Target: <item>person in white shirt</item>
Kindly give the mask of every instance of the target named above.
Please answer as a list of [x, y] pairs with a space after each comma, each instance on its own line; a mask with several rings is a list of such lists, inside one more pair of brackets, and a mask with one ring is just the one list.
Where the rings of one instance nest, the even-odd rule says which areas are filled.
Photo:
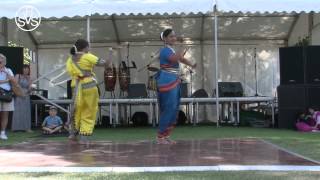
[[[6, 57], [2, 54], [0, 52], [0, 88], [10, 91], [11, 89], [10, 81], [14, 81], [14, 75], [11, 69], [6, 67]], [[1, 102], [0, 100], [0, 112], [1, 128], [0, 139], [5, 140], [9, 139], [8, 138], [5, 131], [6, 131], [7, 126], [8, 122], [8, 116], [10, 111], [14, 111], [14, 102], [13, 100], [10, 102]]]

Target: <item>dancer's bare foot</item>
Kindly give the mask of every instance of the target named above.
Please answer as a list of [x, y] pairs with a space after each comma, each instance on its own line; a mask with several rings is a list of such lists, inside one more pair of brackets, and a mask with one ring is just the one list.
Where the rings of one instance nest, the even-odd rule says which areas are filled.
[[73, 134], [72, 134], [68, 136], [69, 141], [78, 141], [77, 137]]
[[87, 136], [84, 136], [80, 135], [80, 137], [79, 144], [84, 145], [88, 145], [90, 143]]
[[177, 142], [173, 140], [168, 137], [165, 138], [168, 143], [169, 141], [169, 144], [176, 144]]
[[170, 144], [170, 142], [166, 140], [168, 139], [164, 138], [159, 138], [158, 136], [157, 140], [157, 144]]

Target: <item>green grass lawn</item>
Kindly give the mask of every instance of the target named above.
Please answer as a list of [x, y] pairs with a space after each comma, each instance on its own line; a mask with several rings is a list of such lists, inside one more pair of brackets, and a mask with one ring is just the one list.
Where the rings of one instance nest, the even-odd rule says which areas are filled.
[[[175, 140], [205, 139], [224, 138], [259, 138], [273, 143], [279, 146], [313, 159], [319, 161], [320, 161], [320, 133], [302, 133], [291, 130], [285, 130], [265, 128], [231, 127], [223, 127], [217, 128], [214, 126], [184, 126], [176, 128], [172, 136]], [[289, 180], [320, 179], [320, 172], [270, 172], [248, 171], [246, 172], [204, 172], [172, 173], [90, 173], [83, 176], [83, 179], [223, 179], [260, 180], [268, 179], [273, 180], [282, 179]], [[126, 142], [144, 140], [154, 140], [156, 133], [156, 128], [146, 127], [144, 128], [118, 128], [96, 129], [93, 136], [90, 138], [93, 140], [102, 141]], [[0, 179], [22, 179], [26, 178], [59, 179], [75, 179], [79, 178], [78, 174], [72, 173], [17, 173], [13, 174], [0, 174]], [[66, 137], [61, 137], [39, 138], [40, 132], [38, 131], [32, 133], [16, 132], [18, 133], [9, 132], [9, 141], [0, 141], [0, 148], [3, 146], [26, 141], [44, 141], [48, 140], [53, 141], [66, 141]]]

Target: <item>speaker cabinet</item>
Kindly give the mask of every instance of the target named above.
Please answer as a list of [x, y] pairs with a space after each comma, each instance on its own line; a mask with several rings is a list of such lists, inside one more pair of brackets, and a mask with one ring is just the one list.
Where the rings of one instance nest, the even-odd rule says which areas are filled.
[[294, 84], [304, 84], [305, 80], [305, 71], [303, 47], [285, 47], [285, 48], [281, 48], [279, 49], [280, 61], [280, 83], [281, 85]]
[[319, 67], [320, 69], [320, 46], [309, 46], [305, 48], [306, 60], [306, 83], [309, 84], [320, 84], [320, 72]]
[[196, 98], [208, 98], [209, 97], [207, 92], [203, 89], [198, 89], [200, 90], [195, 91], [192, 95], [191, 97]]
[[12, 47], [0, 46], [0, 53], [7, 57], [6, 58], [7, 63], [6, 67], [10, 68], [13, 72], [15, 74], [22, 74], [23, 68], [24, 55], [23, 48], [21, 47]]
[[304, 108], [279, 108], [278, 125], [279, 128], [292, 129], [296, 128], [295, 127], [295, 124], [298, 117], [299, 113], [303, 112], [306, 109]]
[[177, 125], [185, 125], [187, 121], [187, 117], [185, 113], [183, 111], [179, 110], [178, 116], [176, 122], [177, 120]]
[[282, 85], [277, 88], [278, 94], [279, 115], [278, 122], [278, 126], [281, 128], [291, 128], [291, 127], [295, 122], [299, 112], [306, 111], [307, 107], [320, 108], [320, 85]]
[[141, 83], [136, 83], [138, 84], [129, 84], [128, 89], [128, 98], [147, 98], [147, 94], [146, 85]]
[[305, 111], [308, 106], [307, 102], [308, 100], [308, 87], [304, 85], [281, 85], [277, 87], [278, 97], [279, 112], [278, 121], [278, 127], [281, 128], [293, 129], [299, 113]]
[[280, 85], [282, 86], [278, 86], [277, 90], [278, 94], [278, 98], [279, 108], [305, 108], [307, 104], [306, 103], [306, 87], [303, 85]]
[[147, 113], [145, 112], [135, 112], [132, 117], [131, 120], [132, 121], [134, 126], [147, 126], [148, 124], [148, 120], [149, 118]]
[[243, 95], [243, 90], [242, 86], [240, 82], [218, 82], [219, 97], [242, 97]]
[[307, 103], [307, 107], [320, 108], [320, 86], [313, 86], [309, 85], [306, 89], [307, 98], [306, 99]]

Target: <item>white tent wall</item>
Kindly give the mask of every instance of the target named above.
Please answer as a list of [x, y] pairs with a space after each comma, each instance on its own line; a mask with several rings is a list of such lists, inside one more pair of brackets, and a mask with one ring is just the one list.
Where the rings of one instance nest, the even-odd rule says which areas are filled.
[[[68, 56], [68, 50], [67, 48], [65, 49], [39, 49], [38, 51], [39, 55], [38, 61], [39, 77], [40, 77], [49, 72], [65, 64], [66, 60]], [[39, 81], [39, 88], [42, 89], [46, 89], [50, 92], [48, 92], [48, 97], [53, 99], [57, 99], [68, 96], [67, 95], [67, 88], [66, 83], [62, 85], [58, 86], [54, 86], [49, 83], [50, 81], [53, 77], [58, 75], [61, 71], [55, 73], [50, 75]]]
[[[258, 94], [268, 96], [273, 96], [275, 91], [276, 86], [279, 84], [278, 67], [279, 62], [278, 61], [279, 57], [278, 52], [278, 48], [284, 46], [284, 41], [231, 41], [225, 42], [222, 41], [219, 45], [219, 60], [220, 58], [219, 67], [219, 75], [218, 82], [241, 82], [243, 86], [244, 90], [244, 94], [247, 96], [253, 96], [255, 93], [255, 62], [254, 55], [256, 50], [257, 73], [258, 87]], [[208, 74], [205, 74], [205, 86], [208, 88], [214, 87], [213, 82], [211, 77], [214, 77], [214, 72], [212, 72], [212, 68], [215, 68], [213, 63], [210, 62], [213, 54], [209, 49], [213, 47], [205, 46], [206, 50], [205, 52], [210, 54], [203, 55], [210, 58], [205, 58], [205, 64], [210, 66], [206, 68]]]
[[304, 13], [300, 14], [296, 22], [288, 39], [288, 46], [293, 46], [300, 41], [298, 40], [309, 36], [310, 38], [310, 45], [320, 45], [320, 15], [319, 13], [315, 13], [309, 14]]
[[308, 36], [309, 34], [309, 14], [301, 13], [303, 14], [300, 14], [293, 28], [289, 38], [288, 39], [288, 46], [293, 46], [300, 41], [298, 40], [301, 39], [302, 39]]
[[[267, 41], [259, 40], [261, 41], [248, 40], [246, 41], [232, 40], [226, 41], [219, 41], [218, 50], [219, 48], [219, 75], [218, 82], [241, 82], [246, 96], [255, 96], [255, 86], [254, 49], [256, 48], [257, 67], [258, 93], [259, 95], [270, 96], [275, 96], [276, 88], [280, 84], [279, 70], [279, 59], [278, 48], [285, 46], [285, 41], [278, 40], [278, 41]], [[214, 63], [212, 63], [214, 54], [212, 50], [212, 45], [204, 45], [204, 64], [205, 68], [204, 73], [204, 88], [211, 95], [215, 86], [215, 80], [214, 82], [215, 72], [211, 70], [215, 68]], [[210, 105], [206, 107], [207, 114], [206, 115], [206, 120], [216, 121], [216, 113], [215, 106]], [[205, 44], [213, 44], [209, 41], [205, 41]]]
[[4, 28], [6, 28], [6, 24], [4, 18], [0, 18], [0, 46], [5, 46], [7, 45], [7, 41], [6, 43], [7, 39], [6, 37], [7, 35], [7, 30]]
[[[284, 41], [251, 41], [229, 40], [227, 41], [220, 41], [219, 50], [219, 69], [220, 67], [219, 81], [238, 81], [242, 83], [246, 96], [251, 96], [255, 94], [255, 87], [254, 64], [253, 58], [254, 56], [254, 48], [256, 48], [257, 58], [258, 88], [259, 95], [273, 96], [276, 88], [279, 83], [278, 60], [278, 47], [284, 46]], [[199, 63], [194, 74], [192, 88], [194, 92], [199, 89], [204, 88], [211, 97], [213, 90], [214, 68], [212, 48], [213, 41], [203, 41], [203, 70], [201, 63], [201, 47], [200, 42], [195, 41], [190, 44], [190, 48], [186, 55], [187, 58], [194, 62]], [[129, 48], [129, 59], [136, 62], [138, 69], [131, 69], [131, 83], [147, 83], [148, 78], [148, 74], [147, 70], [137, 71], [151, 59], [151, 55], [163, 46], [161, 42], [154, 41], [145, 43], [139, 42], [131, 42]], [[48, 72], [58, 66], [64, 64], [69, 52], [70, 45], [48, 45], [39, 47], [39, 65], [40, 75]], [[66, 91], [66, 85], [52, 87], [47, 79], [40, 81], [40, 88], [49, 89], [49, 98], [57, 99], [67, 96]], [[199, 121], [205, 120], [215, 121], [215, 106], [209, 105], [205, 108], [200, 106]], [[92, 44], [92, 52], [98, 56], [104, 58], [108, 57], [108, 50], [110, 46], [117, 46], [117, 44]], [[119, 60], [126, 61], [127, 52], [126, 45], [123, 45], [121, 49], [115, 49], [112, 62], [118, 66]], [[103, 73], [104, 69], [98, 66], [95, 70], [99, 82], [103, 82]], [[141, 111], [149, 112], [149, 108], [145, 106], [137, 106], [132, 108], [132, 112]], [[182, 68], [180, 69], [186, 73], [185, 78], [190, 83], [190, 75], [186, 69]], [[101, 96], [104, 94], [104, 84], [100, 84]], [[57, 73], [47, 78], [51, 79], [59, 73]], [[117, 83], [116, 95], [118, 96], [118, 81]], [[110, 98], [110, 93], [106, 93], [106, 98]], [[158, 66], [158, 63], [154, 63], [154, 66]]]
[[5, 41], [2, 35], [0, 35], [0, 46], [4, 46], [5, 45]]
[[313, 22], [312, 37], [311, 41], [312, 45], [320, 45], [320, 14], [318, 13], [319, 14], [314, 14], [313, 17]]
[[5, 44], [5, 40], [2, 34], [0, 34], [0, 46], [5, 46], [6, 42]]
[[[148, 42], [144, 43], [134, 42], [129, 43], [129, 60], [134, 61], [139, 69], [131, 69], [131, 83], [143, 83], [147, 84], [148, 79], [148, 73], [146, 69], [142, 70], [139, 73], [138, 70], [148, 63], [151, 59], [151, 55], [157, 52], [164, 44], [160, 42]], [[64, 64], [69, 55], [69, 48], [73, 45], [43, 45], [39, 47], [39, 74], [40, 76]], [[66, 83], [58, 86], [54, 86], [48, 82], [62, 71], [59, 71], [40, 81], [40, 89], [49, 89], [49, 98], [56, 99], [64, 98], [67, 96]], [[187, 58], [194, 62], [198, 62], [199, 65], [196, 70], [196, 75], [193, 82], [193, 90], [200, 89], [202, 86], [201, 80], [203, 71], [200, 65], [200, 49], [199, 45], [188, 45], [191, 47], [186, 54]], [[92, 44], [91, 52], [102, 58], [108, 58], [108, 51], [109, 47], [116, 47], [117, 44], [98, 44]], [[114, 52], [112, 62], [118, 67], [120, 60], [127, 62], [127, 49], [125, 44], [122, 49], [114, 49]], [[104, 84], [102, 83], [104, 80], [104, 67], [96, 67], [95, 70], [99, 84], [100, 82], [101, 98], [104, 94]], [[132, 112], [141, 111], [149, 113], [149, 107], [143, 106], [132, 106]], [[181, 70], [186, 73], [185, 79], [190, 82], [190, 77], [186, 69], [182, 68]], [[117, 80], [115, 93], [118, 98], [119, 95], [119, 84]], [[110, 98], [110, 93], [107, 92], [103, 98]], [[103, 108], [107, 111], [102, 111], [102, 115], [108, 113], [108, 108]], [[158, 68], [159, 62], [157, 60], [153, 65]], [[60, 80], [64, 79], [68, 76], [64, 76]], [[155, 73], [150, 73], [149, 75], [153, 75]], [[152, 94], [152, 91], [148, 92]]]

